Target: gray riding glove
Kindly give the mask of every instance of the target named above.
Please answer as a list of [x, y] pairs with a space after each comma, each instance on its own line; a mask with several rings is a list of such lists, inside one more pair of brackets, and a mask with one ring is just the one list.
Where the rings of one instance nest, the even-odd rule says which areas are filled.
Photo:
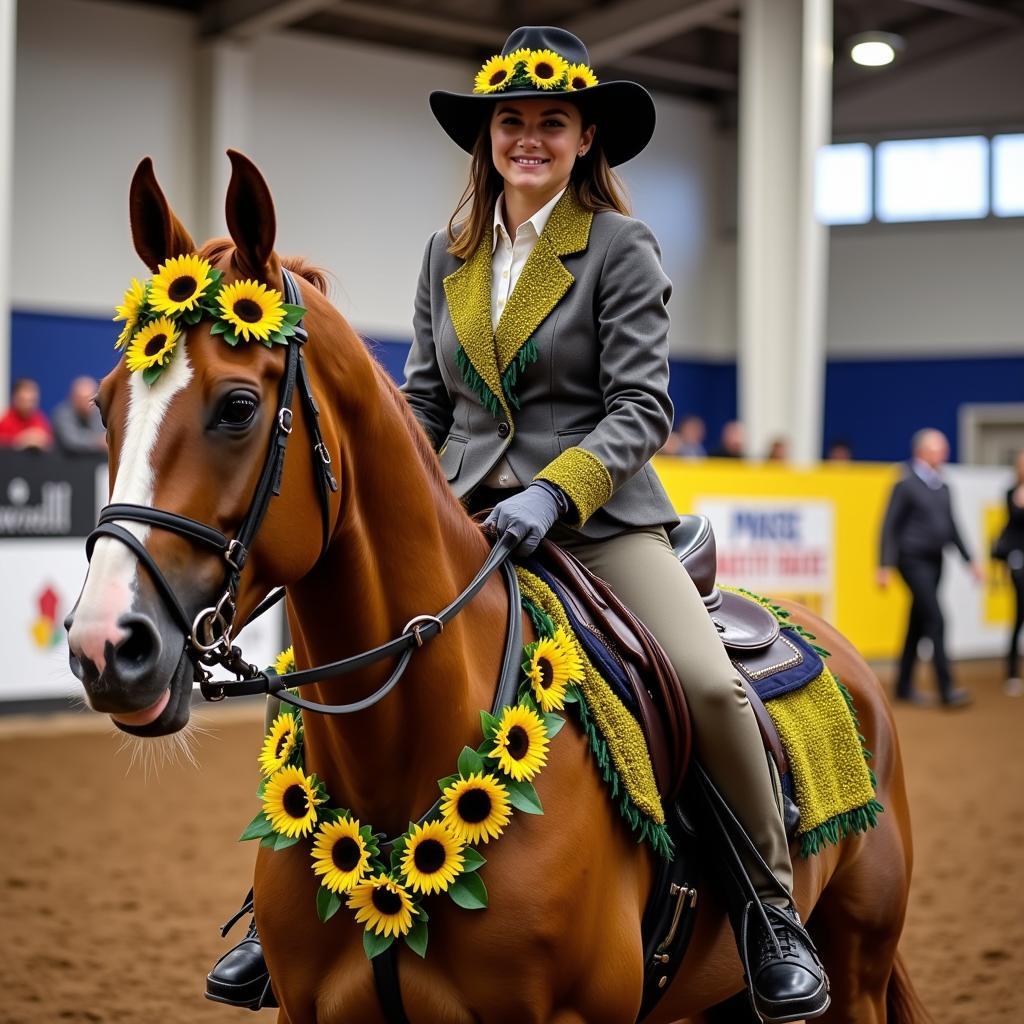
[[524, 490], [498, 503], [491, 512], [484, 524], [494, 526], [499, 539], [509, 533], [520, 542], [512, 553], [519, 557], [525, 557], [533, 553], [559, 517], [569, 512], [569, 502], [561, 489], [546, 481], [540, 480], [532, 483]]

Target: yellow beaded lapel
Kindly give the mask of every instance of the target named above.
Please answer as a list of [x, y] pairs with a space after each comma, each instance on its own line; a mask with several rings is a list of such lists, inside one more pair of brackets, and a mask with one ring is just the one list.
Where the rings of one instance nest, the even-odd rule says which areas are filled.
[[482, 403], [496, 415], [499, 409], [511, 420], [510, 406], [519, 407], [513, 389], [520, 373], [537, 355], [531, 337], [576, 280], [561, 261], [561, 257], [586, 250], [594, 214], [582, 207], [570, 187], [553, 209], [548, 222], [530, 254], [495, 331], [490, 316], [492, 232], [488, 230], [476, 252], [459, 269], [443, 280], [451, 317], [460, 345], [459, 362], [466, 380], [480, 395]]

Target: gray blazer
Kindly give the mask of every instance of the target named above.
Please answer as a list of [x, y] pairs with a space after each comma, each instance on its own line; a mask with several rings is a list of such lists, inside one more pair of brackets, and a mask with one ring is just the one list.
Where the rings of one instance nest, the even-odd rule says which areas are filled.
[[570, 187], [555, 207], [494, 330], [491, 323], [491, 230], [471, 257], [463, 262], [447, 252], [447, 232], [439, 231], [427, 243], [416, 298], [413, 341], [406, 364], [403, 391], [418, 420], [439, 451], [442, 468], [455, 493], [463, 498], [478, 486], [504, 454], [521, 482], [544, 478], [561, 487], [576, 506], [571, 524], [592, 539], [610, 536], [629, 527], [674, 523], [677, 514], [648, 460], [665, 444], [674, 416], [668, 393], [668, 300], [672, 286], [661, 267], [658, 243], [645, 223], [613, 212], [592, 213], [581, 208]]

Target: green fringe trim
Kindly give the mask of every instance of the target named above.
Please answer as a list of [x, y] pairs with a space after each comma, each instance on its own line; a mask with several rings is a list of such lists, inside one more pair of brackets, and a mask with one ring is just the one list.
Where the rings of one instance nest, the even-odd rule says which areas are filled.
[[[835, 816], [817, 827], [801, 835], [800, 855], [805, 858], [820, 852], [826, 845], [837, 845], [847, 837], [866, 832], [877, 825], [877, 816], [884, 812], [884, 806], [875, 798], [866, 804]], [[866, 763], [873, 759], [873, 754], [864, 746], [865, 738], [860, 732], [858, 718], [851, 693], [837, 677], [833, 676], [850, 712], [862, 748], [862, 752]], [[877, 789], [877, 779], [871, 767], [867, 764], [872, 786]]]
[[[522, 346], [501, 375], [502, 395], [514, 409], [520, 409], [520, 402], [514, 390], [522, 373], [539, 358], [539, 351], [534, 340], [530, 338]], [[476, 370], [461, 344], [456, 349], [456, 362], [466, 384], [477, 394], [482, 405], [496, 417], [502, 412], [500, 401]]]
[[637, 843], [648, 842], [655, 854], [669, 861], [675, 858], [674, 846], [666, 825], [654, 823], [636, 807], [619, 777], [605, 740], [593, 720], [585, 699], [578, 687], [573, 687], [577, 698], [575, 703], [583, 730], [602, 777], [608, 788], [613, 803], [636, 837]]
[[501, 377], [502, 386], [506, 399], [514, 408], [519, 409], [520, 405], [519, 399], [513, 390], [518, 382], [520, 376], [528, 366], [537, 361], [539, 353], [536, 343], [531, 336], [522, 346], [506, 368]]
[[456, 362], [466, 384], [477, 393], [483, 407], [492, 413], [495, 418], [502, 412], [499, 401], [486, 383], [473, 366], [461, 343], [456, 352]]

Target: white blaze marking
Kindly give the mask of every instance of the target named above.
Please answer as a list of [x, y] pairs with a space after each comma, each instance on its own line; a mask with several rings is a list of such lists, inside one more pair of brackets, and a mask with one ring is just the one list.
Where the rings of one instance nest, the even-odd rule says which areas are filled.
[[[140, 371], [129, 374], [129, 403], [117, 474], [110, 497], [110, 503], [127, 503], [152, 506], [154, 475], [151, 460], [167, 410], [175, 395], [187, 386], [193, 375], [183, 342], [179, 340], [178, 349], [172, 356], [169, 365], [152, 386], [145, 384]], [[97, 541], [69, 637], [73, 649], [93, 661], [101, 673], [104, 666], [104, 648], [107, 640], [116, 645], [123, 632], [117, 624], [121, 616], [132, 609], [137, 586], [138, 561], [130, 549], [118, 539], [103, 537]], [[124, 520], [119, 523], [144, 543], [151, 529], [145, 524]]]

